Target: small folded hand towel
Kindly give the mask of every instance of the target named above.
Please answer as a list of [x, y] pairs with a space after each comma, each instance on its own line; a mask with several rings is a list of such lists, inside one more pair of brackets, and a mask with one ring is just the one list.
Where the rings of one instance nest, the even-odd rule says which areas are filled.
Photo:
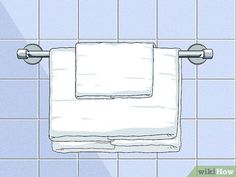
[[85, 99], [86, 98], [94, 98], [98, 99], [107, 98], [124, 98], [145, 97], [149, 97], [152, 95], [153, 69], [153, 44], [141, 43], [78, 43], [76, 46], [76, 97]]

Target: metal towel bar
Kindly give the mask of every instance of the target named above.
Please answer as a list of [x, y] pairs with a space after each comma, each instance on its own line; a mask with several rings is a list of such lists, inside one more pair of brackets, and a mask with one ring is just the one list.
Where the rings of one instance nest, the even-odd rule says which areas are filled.
[[[203, 63], [208, 59], [212, 59], [213, 57], [213, 50], [211, 49], [207, 49], [204, 45], [200, 44], [192, 44], [194, 45], [190, 46], [188, 50], [179, 50], [179, 58], [188, 58], [190, 62], [196, 65], [199, 65]], [[22, 49], [18, 49], [17, 52], [17, 58], [19, 59], [23, 59], [26, 63], [31, 64], [37, 64], [43, 59], [41, 58], [46, 58], [50, 56], [50, 51], [46, 50], [42, 50], [42, 49], [39, 45], [35, 44], [29, 44]]]

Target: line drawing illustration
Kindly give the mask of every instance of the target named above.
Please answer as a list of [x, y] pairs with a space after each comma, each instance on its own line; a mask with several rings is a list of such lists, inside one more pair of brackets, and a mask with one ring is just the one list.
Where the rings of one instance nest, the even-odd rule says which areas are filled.
[[190, 177], [219, 176], [236, 177], [236, 32], [236, 0], [177, 0], [58, 0], [0, 0], [0, 143], [0, 177]]
[[77, 43], [75, 48], [53, 48], [49, 51], [43, 51], [40, 46], [33, 44], [29, 44], [23, 49], [18, 49], [17, 54], [18, 58], [24, 60], [29, 64], [38, 64], [42, 59], [42, 57], [49, 57], [50, 86], [49, 135], [52, 145], [53, 151], [66, 153], [75, 152], [172, 152], [179, 151], [181, 146], [181, 127], [180, 123], [181, 115], [182, 72], [181, 61], [181, 57], [188, 57], [190, 62], [197, 65], [203, 64], [208, 59], [213, 58], [213, 50], [207, 48], [201, 44], [194, 44], [186, 51], [175, 48], [156, 48], [154, 43], [90, 43]]

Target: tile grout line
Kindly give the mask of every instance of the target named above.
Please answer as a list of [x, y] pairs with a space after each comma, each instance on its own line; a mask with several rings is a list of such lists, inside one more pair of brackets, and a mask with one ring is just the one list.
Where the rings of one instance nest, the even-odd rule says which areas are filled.
[[[10, 118], [2, 117], [4, 118], [0, 118], [0, 121], [18, 121], [16, 120], [21, 121], [37, 121], [37, 118]], [[210, 118], [199, 118], [199, 120], [203, 120], [203, 121], [207, 120], [210, 121], [208, 120], [213, 121], [227, 121], [231, 120], [231, 121], [236, 119], [235, 117], [227, 118], [213, 117], [215, 118], [208, 117]], [[192, 117], [183, 117], [180, 119], [186, 120], [184, 121], [188, 120], [186, 121], [190, 120], [188, 121], [196, 120], [196, 118]], [[46, 121], [49, 119], [45, 117], [40, 117], [40, 121]]]
[[[38, 163], [38, 169], [39, 167], [38, 173], [38, 177], [40, 177], [40, 159], [39, 161], [40, 157], [40, 100], [41, 102], [40, 97], [40, 80], [38, 80], [38, 90], [37, 88], [38, 95], [37, 93], [38, 97], [37, 95], [38, 99], [37, 97], [38, 106], [37, 125], [37, 142], [38, 142], [37, 146], [39, 147], [37, 147], [38, 153], [37, 151]], [[38, 74], [40, 74], [40, 70], [38, 68]]]
[[[80, 5], [80, 0], [76, 1], [78, 2], [77, 7], [77, 31], [78, 29], [77, 34], [77, 42], [81, 41], [79, 40], [80, 36], [80, 19], [79, 21], [80, 15], [79, 11]], [[78, 151], [77, 158], [77, 176], [79, 177], [80, 175], [79, 176], [80, 172], [79, 174], [80, 160], [80, 155]]]
[[[236, 79], [232, 78], [198, 78], [198, 80], [209, 81], [231, 81], [229, 80], [233, 81]], [[193, 80], [196, 80], [196, 78], [183, 78], [183, 80], [191, 80], [189, 81]]]
[[[156, 45], [157, 49], [159, 45], [159, 39], [158, 41], [159, 37], [159, 33], [158, 35], [159, 29], [158, 30], [159, 26], [159, 16], [158, 12], [159, 6], [159, 2], [158, 0], [154, 1], [156, 2], [155, 11], [155, 21], [156, 25], [155, 23], [156, 31], [156, 36], [155, 34], [156, 40]], [[156, 176], [157, 177], [160, 175], [158, 174], [159, 170], [159, 164], [158, 153], [156, 153], [156, 160], [155, 158], [156, 164], [155, 163], [156, 167], [156, 170], [155, 168]]]
[[[196, 131], [195, 129], [196, 133], [196, 164], [198, 168], [199, 162], [199, 142], [198, 144], [199, 138], [199, 112], [198, 114], [199, 108], [198, 106], [199, 102], [198, 98], [199, 96], [199, 92], [198, 88], [199, 90], [199, 84], [197, 79], [196, 82]], [[198, 76], [198, 66], [196, 66], [197, 67], [196, 71]]]
[[[75, 41], [78, 39], [76, 38], [40, 38], [40, 41]], [[154, 41], [157, 39], [155, 38], [144, 38], [130, 39], [118, 38], [122, 41]], [[183, 39], [184, 38], [179, 39], [177, 38], [167, 39], [163, 38], [159, 38], [159, 41], [194, 41], [197, 39], [191, 38], [187, 39], [189, 38]], [[0, 41], [36, 41], [39, 39], [35, 38], [24, 38], [20, 39], [21, 38], [17, 39], [0, 39]], [[202, 38], [204, 39], [199, 39], [197, 40], [204, 41], [230, 41], [234, 42], [236, 40], [234, 39], [230, 39], [224, 38], [220, 39], [214, 38], [210, 39], [206, 39]], [[79, 39], [82, 41], [99, 41], [103, 40], [105, 41], [114, 40], [114, 41], [118, 39], [114, 38], [108, 38], [104, 39], [102, 38], [92, 39], [87, 38], [89, 39], [83, 38], [85, 39]]]
[[[209, 39], [211, 38], [201, 38], [203, 39], [199, 38], [198, 39], [198, 40], [203, 41], [235, 41], [235, 39], [229, 39], [225, 38], [219, 39], [215, 38]], [[197, 39], [191, 38], [187, 39], [181, 38], [183, 39], [179, 39], [175, 38], [177, 39], [174, 38], [170, 39], [172, 38], [169, 39], [161, 38], [158, 40], [163, 41], [193, 41]]]
[[155, 38], [156, 42], [156, 47], [160, 46], [158, 45], [159, 35], [158, 36], [159, 28], [158, 30], [159, 24], [158, 25], [159, 19], [158, 21], [159, 17], [158, 12], [159, 5], [159, 1], [158, 0], [154, 1], [156, 2], [155, 11], [156, 11], [155, 14], [155, 21], [156, 35], [155, 36], [156, 40]]
[[77, 39], [76, 39], [79, 43], [80, 33], [80, 22], [79, 21], [80, 15], [79, 11], [80, 7], [80, 0], [78, 0], [77, 3], [78, 3], [77, 6]]
[[[196, 159], [195, 161], [197, 170], [198, 169], [199, 161], [198, 163], [199, 153], [198, 145], [199, 147], [198, 140], [199, 127], [198, 122], [199, 124], [198, 120], [199, 114], [198, 110], [199, 112], [198, 101], [199, 92], [198, 88], [199, 90], [198, 81], [198, 65], [196, 65], [196, 72], [195, 70], [196, 74], [195, 73], [196, 81], [196, 91], [195, 89], [196, 95], [195, 94], [196, 104], [195, 112], [196, 116], [196, 136], [195, 134], [196, 138]], [[196, 18], [195, 21], [196, 25], [195, 28], [196, 32], [195, 30], [196, 43], [198, 43], [198, 34], [199, 36], [198, 32], [199, 18], [198, 20], [199, 10], [198, 12], [199, 8], [199, 2], [200, 1], [196, 0], [195, 5], [196, 5], [195, 10], [196, 11], [195, 18]], [[197, 174], [196, 176], [198, 176]]]
[[[37, 115], [36, 118], [0, 118], [0, 121], [18, 121], [16, 120], [21, 121], [37, 121]], [[43, 120], [47, 120], [47, 118], [40, 118]]]
[[[0, 81], [36, 81], [40, 80], [45, 81], [49, 81], [49, 78], [37, 78], [38, 76], [35, 78], [0, 78]], [[38, 70], [38, 67], [37, 68]]]
[[[120, 0], [117, 0], [116, 3], [116, 8], [117, 6], [116, 11], [116, 29], [117, 31], [116, 42], [119, 42], [120, 40]], [[120, 155], [118, 151], [116, 154], [116, 177], [119, 177], [120, 175]]]
[[117, 12], [116, 11], [117, 15], [117, 19], [115, 20], [117, 20], [116, 27], [117, 28], [116, 31], [117, 29], [117, 34], [116, 38], [117, 42], [119, 42], [120, 36], [120, 15], [119, 17], [120, 13], [120, 0], [117, 0], [117, 10], [116, 8]]
[[[1, 157], [0, 160], [34, 160], [40, 159], [41, 160], [69, 160], [73, 161], [78, 159], [78, 157], [70, 158], [71, 157], [65, 158], [43, 158], [31, 157], [33, 158], [27, 157]], [[194, 157], [184, 157], [186, 158], [178, 157], [174, 157], [176, 158], [170, 157], [158, 157], [159, 160], [193, 160], [197, 159]], [[197, 158], [200, 160], [233, 160], [234, 162], [235, 158], [233, 157], [229, 157], [223, 158], [225, 157], [219, 158], [212, 158], [205, 157], [201, 158]], [[116, 160], [117, 158], [118, 157], [108, 158], [102, 158], [96, 157], [98, 158], [93, 158], [79, 157], [81, 161], [82, 160]], [[154, 160], [158, 159], [156, 157], [148, 158], [135, 158], [121, 157], [118, 159], [125, 160]]]
[[[0, 118], [0, 122], [3, 121], [37, 121], [37, 118]], [[209, 121], [223, 121], [236, 120], [236, 118], [232, 117], [233, 118], [212, 118], [208, 117], [210, 118], [199, 118], [199, 120], [204, 121], [208, 120]], [[196, 118], [192, 117], [183, 117], [180, 119], [187, 121], [185, 120], [189, 121], [196, 120]], [[40, 119], [38, 120], [42, 121], [46, 121], [49, 119], [45, 117], [40, 117]]]
[[[8, 118], [2, 117], [1, 119], [0, 117], [0, 121], [37, 121], [37, 118]], [[236, 119], [236, 118], [230, 117], [232, 118], [226, 118], [220, 117], [222, 118], [218, 117], [220, 118], [212, 118], [208, 117], [207, 119], [207, 117], [203, 118], [205, 117], [201, 118], [203, 117], [199, 118], [199, 120], [203, 121], [207, 121], [205, 120], [210, 121], [208, 120], [214, 121], [218, 120], [219, 121], [229, 121], [229, 120], [231, 121]], [[192, 117], [183, 117], [180, 119], [186, 120], [184, 121], [188, 121], [189, 119], [189, 121], [196, 120], [196, 118]], [[40, 120], [41, 121], [45, 121], [49, 119], [45, 117], [41, 117]]]
[[155, 157], [156, 163], [156, 168], [155, 173], [156, 171], [156, 177], [157, 177], [160, 175], [158, 174], [159, 170], [159, 160], [158, 153], [156, 153], [156, 159]]
[[[117, 12], [116, 17], [117, 18], [116, 21], [117, 19], [116, 25], [117, 31], [116, 42], [119, 42], [120, 32], [120, 0], [118, 0], [116, 1], [117, 5], [116, 4], [117, 8], [116, 10], [117, 10], [116, 14]], [[116, 159], [116, 177], [119, 177], [120, 175], [120, 156], [119, 152], [115, 153], [117, 154]]]
[[80, 163], [80, 154], [78, 152], [77, 157], [77, 176], [79, 177], [80, 175], [79, 171]]
[[[43, 78], [39, 77], [41, 78], [0, 78], [0, 81], [38, 81], [36, 80], [45, 81], [49, 81], [49, 78]], [[209, 81], [233, 81], [236, 79], [234, 78], [198, 78], [198, 80]], [[184, 78], [181, 80], [191, 81], [196, 80], [196, 78]]]
[[120, 157], [119, 152], [117, 152], [116, 165], [116, 176], [119, 177], [120, 175]]
[[[235, 42], [234, 46], [235, 44], [234, 49], [234, 63], [235, 61], [234, 66], [235, 81], [234, 88], [235, 86], [234, 90], [235, 88], [234, 95], [235, 93], [234, 97], [235, 101], [234, 99], [234, 114], [235, 118], [234, 133], [234, 142], [235, 140], [234, 144], [235, 142], [234, 147], [235, 145], [234, 150], [235, 148], [234, 152], [235, 164], [234, 164], [236, 167], [236, 48], [235, 50], [236, 44], [236, 27], [234, 24], [234, 44]], [[234, 0], [234, 15], [236, 21], [236, 3]]]
[[[40, 177], [40, 62], [37, 66], [37, 105], [38, 103], [37, 107], [38, 111], [37, 109], [37, 177]], [[38, 0], [37, 3], [38, 9], [37, 7], [38, 12], [37, 10], [38, 19], [37, 24], [38, 25], [37, 30], [37, 42], [39, 46], [40, 44], [40, 0]]]

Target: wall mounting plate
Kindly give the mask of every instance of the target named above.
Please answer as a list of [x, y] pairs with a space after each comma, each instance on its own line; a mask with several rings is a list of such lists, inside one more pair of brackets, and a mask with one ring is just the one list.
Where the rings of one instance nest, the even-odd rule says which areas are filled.
[[[204, 63], [207, 59], [204, 59], [200, 57], [195, 57], [197, 58], [194, 57], [190, 57], [192, 58], [188, 58], [188, 59], [192, 64], [199, 65]], [[190, 51], [198, 50], [202, 50], [207, 49], [204, 45], [197, 43], [192, 45], [187, 49]]]
[[[39, 63], [42, 59], [42, 57], [31, 57], [29, 55], [27, 59], [24, 59], [25, 62], [31, 65], [34, 65]], [[29, 51], [43, 51], [43, 50], [39, 45], [35, 44], [29, 44], [27, 45], [23, 48]]]

